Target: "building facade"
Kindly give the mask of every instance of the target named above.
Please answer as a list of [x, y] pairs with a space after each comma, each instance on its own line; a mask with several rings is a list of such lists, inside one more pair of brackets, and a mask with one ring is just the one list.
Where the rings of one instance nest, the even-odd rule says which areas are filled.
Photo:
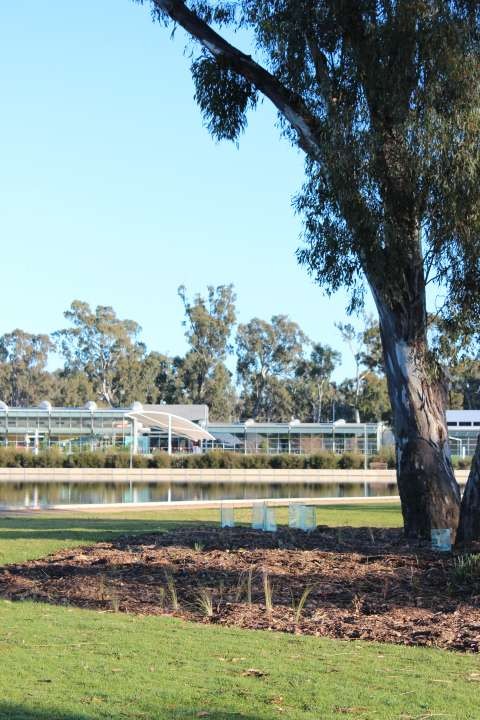
[[[35, 408], [10, 408], [0, 401], [0, 445], [27, 449], [36, 452], [43, 448], [57, 446], [68, 452], [127, 446], [133, 453], [151, 453], [155, 451], [186, 452], [220, 449], [241, 453], [294, 454], [310, 454], [323, 451], [329, 451], [339, 454], [346, 452], [373, 455], [394, 442], [392, 431], [383, 423], [348, 423], [342, 420], [331, 423], [303, 423], [297, 420], [286, 423], [258, 423], [250, 420], [243, 423], [228, 423], [210, 422], [207, 405], [143, 405], [137, 402], [128, 408], [100, 408], [93, 401], [80, 408], [58, 408], [45, 401]], [[480, 411], [446, 411], [451, 454], [464, 457], [473, 455], [480, 430]]]

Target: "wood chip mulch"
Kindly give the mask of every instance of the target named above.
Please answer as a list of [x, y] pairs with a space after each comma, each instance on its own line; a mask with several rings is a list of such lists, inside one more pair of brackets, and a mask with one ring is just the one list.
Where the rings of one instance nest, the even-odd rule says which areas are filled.
[[[199, 526], [150, 535], [123, 537], [91, 546], [62, 551], [46, 558], [0, 568], [0, 596], [12, 600], [36, 600], [100, 610], [154, 615], [169, 614], [191, 620], [257, 629], [264, 629], [345, 639], [364, 639], [408, 645], [433, 646], [468, 652], [480, 652], [480, 580], [462, 584], [454, 572], [454, 556], [434, 553], [420, 543], [406, 542], [399, 530], [387, 529], [319, 527], [310, 533], [282, 527], [275, 533], [265, 533], [242, 527], [227, 529]], [[303, 608], [298, 605], [304, 590], [306, 596]], [[271, 607], [268, 601], [269, 587], [272, 595]]]

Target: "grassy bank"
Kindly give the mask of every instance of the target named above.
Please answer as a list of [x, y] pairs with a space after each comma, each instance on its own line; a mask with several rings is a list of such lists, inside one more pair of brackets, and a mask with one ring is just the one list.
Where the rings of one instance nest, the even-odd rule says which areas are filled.
[[16, 604], [0, 603], [2, 670], [0, 678], [0, 717], [11, 720], [184, 719], [205, 717], [215, 720], [244, 720], [286, 718], [338, 720], [342, 717], [385, 720], [447, 718], [458, 720], [478, 720], [478, 659], [434, 651], [359, 643], [351, 643], [189, 624], [168, 618], [142, 618], [117, 614], [104, 614], [28, 603]]

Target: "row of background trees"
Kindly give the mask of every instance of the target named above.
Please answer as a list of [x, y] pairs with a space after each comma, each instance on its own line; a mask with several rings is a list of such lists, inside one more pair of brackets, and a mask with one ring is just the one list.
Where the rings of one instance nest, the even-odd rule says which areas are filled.
[[[352, 324], [338, 324], [337, 328], [354, 361], [355, 375], [338, 384], [331, 379], [341, 363], [341, 354], [327, 344], [309, 339], [298, 324], [285, 315], [275, 315], [269, 321], [258, 318], [237, 325], [236, 298], [232, 284], [207, 288], [206, 294], [189, 298], [183, 285], [178, 291], [184, 310], [184, 326], [188, 347], [185, 355], [172, 357], [157, 351], [149, 351], [140, 338], [141, 328], [135, 321], [119, 319], [111, 306], [98, 306], [93, 310], [87, 303], [75, 300], [64, 314], [69, 326], [50, 334], [33, 334], [17, 329], [0, 337], [0, 398], [10, 406], [33, 406], [47, 398], [57, 406], [79, 406], [91, 398], [104, 405], [128, 405], [136, 400], [147, 403], [207, 403], [212, 419], [229, 421], [239, 419], [286, 421], [294, 417], [311, 422], [330, 421], [336, 418], [361, 421], [390, 420], [391, 411], [383, 365], [378, 325], [365, 314], [355, 328]], [[471, 348], [471, 355], [457, 359], [453, 345], [446, 342], [447, 335], [436, 328], [445, 364], [451, 375], [450, 408], [480, 408], [480, 363], [475, 348]], [[48, 370], [50, 355], [55, 352], [63, 358], [63, 367], [52, 372]]]

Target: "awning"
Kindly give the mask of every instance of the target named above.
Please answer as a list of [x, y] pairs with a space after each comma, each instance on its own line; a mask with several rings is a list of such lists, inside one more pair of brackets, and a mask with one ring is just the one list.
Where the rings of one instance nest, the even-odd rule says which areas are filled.
[[223, 433], [215, 433], [215, 440], [225, 445], [232, 446], [236, 446], [241, 444], [241, 441], [234, 435], [230, 433], [227, 432]]
[[144, 426], [148, 428], [158, 428], [168, 431], [169, 427], [169, 422], [171, 422], [171, 431], [173, 435], [185, 437], [195, 442], [203, 440], [214, 440], [215, 438], [205, 430], [188, 419], [172, 414], [160, 411], [135, 411], [126, 415], [127, 418], [134, 419], [141, 423]]

